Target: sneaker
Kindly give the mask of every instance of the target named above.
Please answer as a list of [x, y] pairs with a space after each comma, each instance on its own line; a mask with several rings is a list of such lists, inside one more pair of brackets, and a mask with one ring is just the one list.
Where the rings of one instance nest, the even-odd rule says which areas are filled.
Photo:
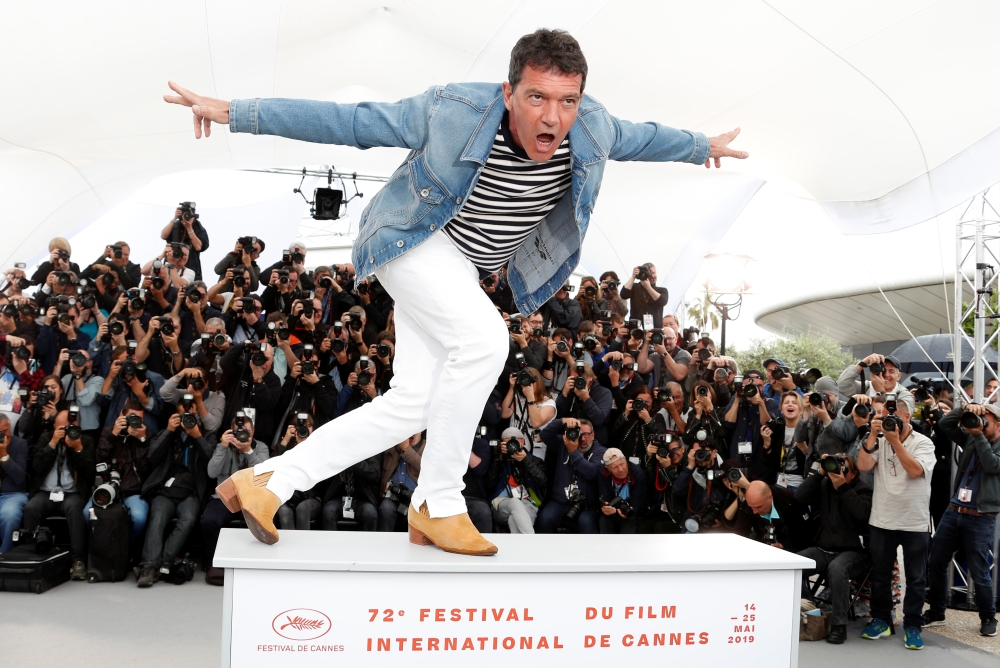
[[141, 566], [141, 571], [137, 583], [138, 587], [143, 588], [147, 588], [152, 586], [158, 578], [158, 573], [156, 568], [151, 565], [147, 564]]
[[938, 616], [934, 615], [929, 611], [922, 616], [922, 628], [942, 626], [946, 626], [946, 620], [944, 615]]
[[983, 619], [980, 628], [980, 635], [992, 637], [997, 635], [997, 619], [995, 618]]
[[923, 649], [924, 644], [921, 635], [921, 629], [913, 627], [909, 627], [905, 629], [904, 645], [907, 649], [918, 650]]
[[87, 578], [87, 569], [85, 563], [82, 561], [78, 560], [73, 563], [71, 571], [71, 579], [79, 581], [86, 580]]
[[880, 619], [874, 618], [862, 632], [861, 637], [872, 640], [876, 640], [882, 637], [887, 637], [893, 634], [892, 626]]

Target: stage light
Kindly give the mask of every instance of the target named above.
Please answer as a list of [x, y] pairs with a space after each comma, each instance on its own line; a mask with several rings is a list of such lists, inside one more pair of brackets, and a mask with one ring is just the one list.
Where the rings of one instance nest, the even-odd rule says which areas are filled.
[[343, 199], [343, 191], [329, 188], [316, 188], [314, 192], [314, 209], [312, 217], [317, 220], [337, 220], [340, 216], [340, 212]]

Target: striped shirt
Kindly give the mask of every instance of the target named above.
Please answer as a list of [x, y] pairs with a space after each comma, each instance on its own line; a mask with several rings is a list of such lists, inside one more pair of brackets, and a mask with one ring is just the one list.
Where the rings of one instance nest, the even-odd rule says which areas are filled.
[[513, 142], [509, 129], [508, 114], [505, 113], [486, 164], [472, 193], [456, 216], [447, 223], [444, 230], [459, 249], [480, 269], [493, 273], [503, 267], [571, 185], [571, 160], [568, 135], [562, 142], [550, 160], [541, 163], [531, 160], [523, 149]]

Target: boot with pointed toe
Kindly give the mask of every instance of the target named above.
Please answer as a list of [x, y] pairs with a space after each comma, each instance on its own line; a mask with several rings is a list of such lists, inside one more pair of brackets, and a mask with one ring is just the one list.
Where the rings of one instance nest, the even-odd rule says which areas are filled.
[[273, 523], [274, 516], [281, 504], [280, 499], [272, 492], [267, 489], [266, 485], [272, 474], [269, 472], [254, 476], [252, 467], [235, 473], [217, 487], [216, 491], [226, 508], [233, 513], [242, 511], [243, 515], [252, 534], [260, 541], [266, 544], [275, 544], [279, 538], [278, 531]]
[[482, 536], [471, 521], [467, 513], [441, 518], [431, 518], [425, 502], [418, 511], [411, 504], [408, 511], [409, 542], [419, 545], [434, 545], [445, 551], [464, 555], [487, 556], [496, 554], [498, 548]]

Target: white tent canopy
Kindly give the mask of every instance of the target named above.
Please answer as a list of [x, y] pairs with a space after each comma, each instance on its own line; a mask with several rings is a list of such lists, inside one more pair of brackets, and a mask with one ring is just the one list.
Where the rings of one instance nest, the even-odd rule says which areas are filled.
[[[0, 106], [0, 194], [5, 208], [0, 266], [41, 255], [50, 237], [81, 230], [157, 177], [186, 170], [332, 164], [344, 170], [388, 175], [405, 154], [395, 148], [366, 151], [230, 133], [219, 127], [211, 138], [194, 141], [189, 112], [162, 102], [168, 78], [212, 97], [298, 97], [342, 101], [398, 99], [453, 80], [505, 80], [508, 54], [516, 38], [541, 26], [567, 28], [580, 40], [591, 66], [587, 89], [619, 117], [660, 122], [712, 134], [743, 127], [737, 146], [751, 152], [751, 160], [710, 171], [687, 165], [622, 164], [609, 166], [585, 250], [584, 269], [625, 268], [654, 257], [673, 292], [685, 292], [702, 257], [722, 237], [765, 182], [785, 198], [813, 202], [845, 233], [888, 232], [929, 220], [1000, 178], [1000, 91], [991, 84], [1000, 56], [994, 42], [1000, 23], [1000, 3], [983, 0], [750, 0], [562, 1], [354, 0], [350, 2], [252, 0], [236, 1], [156, 3], [9, 4], [0, 27], [5, 105]], [[144, 235], [156, 235], [144, 218], [134, 213]]]

